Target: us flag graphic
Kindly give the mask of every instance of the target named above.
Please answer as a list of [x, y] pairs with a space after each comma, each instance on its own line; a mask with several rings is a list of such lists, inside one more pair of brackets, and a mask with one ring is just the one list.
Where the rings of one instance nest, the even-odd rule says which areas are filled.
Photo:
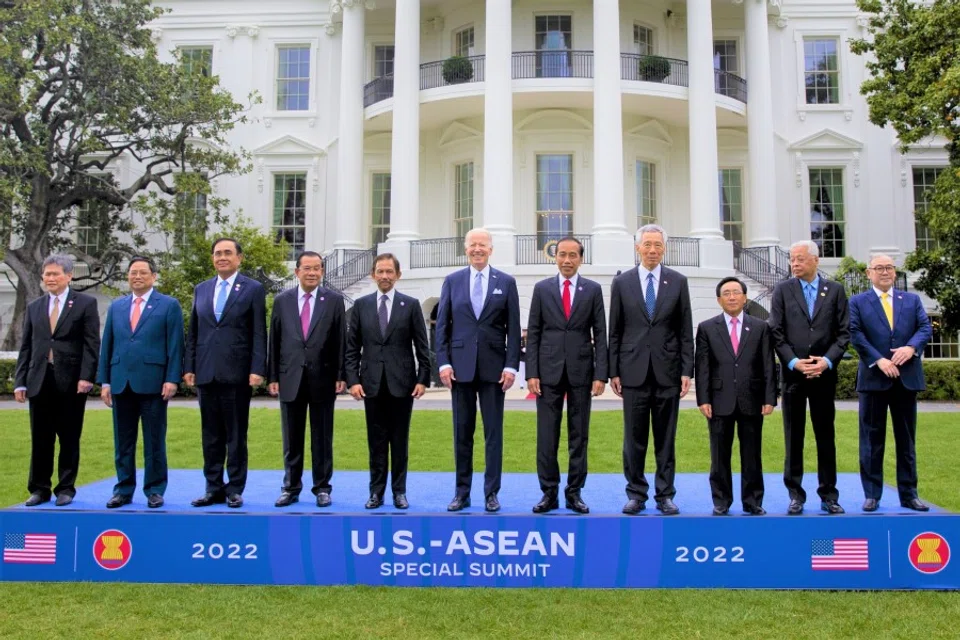
[[813, 570], [869, 570], [868, 539], [816, 539], [812, 541], [811, 566]]
[[34, 564], [56, 564], [56, 542], [57, 536], [53, 534], [17, 533], [4, 533], [3, 563]]

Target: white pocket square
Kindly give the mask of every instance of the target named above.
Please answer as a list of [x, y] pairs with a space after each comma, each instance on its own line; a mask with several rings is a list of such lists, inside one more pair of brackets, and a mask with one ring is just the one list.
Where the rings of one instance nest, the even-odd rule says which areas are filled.
[[501, 289], [497, 288], [498, 289], [494, 289], [493, 294], [494, 295], [500, 295], [503, 293]]

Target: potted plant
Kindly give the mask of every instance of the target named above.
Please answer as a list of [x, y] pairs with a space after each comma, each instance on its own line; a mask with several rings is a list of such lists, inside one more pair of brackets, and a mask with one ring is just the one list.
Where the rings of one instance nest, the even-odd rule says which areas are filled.
[[671, 64], [669, 59], [651, 54], [640, 59], [638, 65], [639, 78], [644, 81], [653, 82], [662, 82], [671, 72]]
[[474, 72], [472, 62], [463, 56], [453, 56], [443, 61], [442, 72], [443, 78], [446, 84], [456, 84], [468, 82], [473, 78]]

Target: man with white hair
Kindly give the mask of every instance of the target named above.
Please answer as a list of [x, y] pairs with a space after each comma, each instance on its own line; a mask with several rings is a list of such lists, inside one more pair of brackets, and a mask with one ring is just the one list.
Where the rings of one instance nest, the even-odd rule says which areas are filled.
[[838, 501], [835, 437], [835, 400], [837, 381], [837, 367], [850, 342], [848, 302], [842, 285], [819, 277], [819, 246], [812, 241], [799, 241], [790, 247], [790, 265], [794, 277], [778, 284], [773, 291], [769, 321], [776, 351], [780, 359], [783, 376], [782, 404], [785, 444], [784, 482], [790, 498], [787, 515], [800, 515], [807, 496], [802, 486], [806, 408], [808, 399], [818, 455], [818, 493], [821, 499], [821, 509], [829, 514], [845, 513]]
[[609, 342], [609, 371], [613, 391], [624, 400], [624, 435], [623, 456], [628, 500], [623, 509], [624, 514], [635, 515], [645, 508], [649, 486], [644, 474], [644, 464], [652, 421], [656, 462], [655, 497], [657, 508], [665, 515], [679, 514], [675, 501], [675, 438], [680, 399], [689, 391], [694, 369], [694, 340], [690, 296], [686, 276], [661, 265], [666, 248], [667, 234], [661, 226], [651, 224], [641, 227], [636, 234], [636, 250], [641, 260], [639, 265], [614, 278], [611, 291]]
[[514, 277], [489, 266], [489, 258], [493, 251], [492, 237], [486, 229], [476, 228], [468, 232], [465, 238], [465, 250], [470, 266], [448, 275], [443, 282], [436, 323], [436, 353], [441, 381], [452, 393], [456, 466], [456, 493], [448, 507], [448, 511], [459, 511], [469, 506], [473, 467], [473, 445], [478, 397], [484, 430], [486, 467], [484, 481], [485, 511], [496, 512], [501, 508], [497, 495], [500, 489], [502, 464], [504, 394], [514, 383], [519, 366], [521, 329], [518, 292]]

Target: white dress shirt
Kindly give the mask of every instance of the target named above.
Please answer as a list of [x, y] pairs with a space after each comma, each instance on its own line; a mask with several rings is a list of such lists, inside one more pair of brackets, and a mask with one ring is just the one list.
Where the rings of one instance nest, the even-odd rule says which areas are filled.
[[[576, 290], [578, 282], [579, 275], [578, 273], [569, 278], [571, 283], [570, 288], [570, 296], [571, 308], [576, 294]], [[562, 302], [564, 287], [564, 283], [567, 279], [560, 275], [559, 278], [559, 288]]]
[[638, 266], [638, 273], [641, 284], [642, 292], [645, 298], [646, 292], [648, 275], [652, 273], [654, 276], [653, 282], [655, 297], [658, 297], [661, 273], [661, 265], [658, 264], [653, 270], [647, 270], [642, 264]]
[[[737, 328], [736, 326], [738, 343], [743, 342], [741, 341], [743, 328], [744, 312], [742, 311], [737, 317]], [[727, 329], [726, 334], [731, 335], [732, 325], [731, 319], [734, 318], [725, 312], [723, 314]]]
[[[226, 288], [226, 297], [223, 304], [226, 306], [226, 302], [228, 301], [234, 287], [234, 284], [238, 274], [236, 272], [225, 280], [229, 284]], [[223, 280], [218, 276], [215, 283], [215, 288], [213, 298], [213, 303], [214, 313], [216, 313], [216, 308], [217, 300]]]

